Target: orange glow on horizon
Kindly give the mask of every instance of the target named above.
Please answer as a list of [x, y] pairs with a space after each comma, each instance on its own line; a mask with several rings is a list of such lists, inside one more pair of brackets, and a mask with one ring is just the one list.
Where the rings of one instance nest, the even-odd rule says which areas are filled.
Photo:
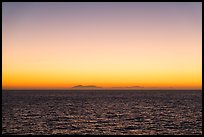
[[140, 3], [120, 5], [116, 3], [111, 6], [105, 3], [96, 8], [95, 5], [90, 3], [90, 7], [85, 6], [81, 3], [76, 4], [71, 8], [73, 3], [69, 4], [55, 6], [42, 6], [34, 5], [28, 3], [23, 6], [3, 3], [2, 32], [2, 85], [3, 89], [50, 89], [54, 88], [61, 89], [66, 89], [78, 85], [93, 85], [106, 88], [140, 86], [146, 89], [162, 88], [165, 89], [202, 89], [202, 23], [201, 4], [190, 4], [181, 8], [174, 5], [162, 5], [174, 9], [169, 11], [155, 5], [149, 6]]

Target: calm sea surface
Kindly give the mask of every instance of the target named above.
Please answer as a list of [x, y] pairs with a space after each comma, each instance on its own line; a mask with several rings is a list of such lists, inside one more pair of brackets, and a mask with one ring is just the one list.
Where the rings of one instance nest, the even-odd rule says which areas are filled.
[[95, 135], [104, 134], [111, 135], [115, 134], [136, 135], [154, 135], [158, 134], [179, 135], [191, 135], [195, 134], [202, 135], [202, 91], [2, 91], [2, 134], [80, 134], [97, 134]]

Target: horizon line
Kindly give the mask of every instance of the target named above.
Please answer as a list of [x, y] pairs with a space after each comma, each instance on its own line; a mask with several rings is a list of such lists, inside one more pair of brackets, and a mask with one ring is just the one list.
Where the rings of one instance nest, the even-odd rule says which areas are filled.
[[138, 89], [126, 88], [128, 89], [121, 88], [117, 89], [113, 88], [109, 88], [109, 89], [108, 88], [104, 88], [90, 89], [76, 89], [72, 88], [66, 89], [42, 89], [38, 88], [40, 89], [2, 89], [2, 91], [15, 90], [19, 91], [20, 90], [26, 91], [31, 90], [37, 90], [35, 91], [40, 90], [46, 90], [44, 91], [49, 90], [56, 90], [63, 91], [61, 90], [65, 91], [63, 90], [73, 91], [71, 90], [75, 91], [80, 90], [81, 91], [82, 90], [201, 90], [202, 92], [202, 89], [171, 89], [167, 88], [169, 89], [165, 88], [167, 89], [162, 88], [158, 89], [153, 88], [149, 89], [141, 88], [143, 89]]

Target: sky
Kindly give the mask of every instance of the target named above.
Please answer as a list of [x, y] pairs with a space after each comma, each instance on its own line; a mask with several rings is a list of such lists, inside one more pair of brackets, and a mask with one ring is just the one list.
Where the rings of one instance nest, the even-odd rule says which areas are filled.
[[140, 86], [146, 89], [156, 88], [171, 89], [202, 89], [202, 3], [200, 2], [150, 3], [141, 3], [137, 2], [133, 3], [110, 3], [101, 2], [93, 3], [89, 2], [85, 3], [80, 2], [76, 3], [44, 3], [2, 2], [2, 89], [64, 89], [79, 85], [93, 85], [107, 88], [114, 87], [135, 87]]

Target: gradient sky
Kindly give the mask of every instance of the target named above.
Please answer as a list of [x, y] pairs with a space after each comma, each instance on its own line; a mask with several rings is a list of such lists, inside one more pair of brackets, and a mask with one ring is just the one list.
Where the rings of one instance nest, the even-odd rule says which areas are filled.
[[4, 89], [19, 88], [68, 88], [77, 85], [95, 85], [105, 87], [142, 86], [148, 88], [155, 87], [159, 88], [190, 89], [202, 89], [202, 3], [198, 2], [192, 3], [130, 3], [32, 3], [8, 3], [4, 2], [2, 12], [2, 41], [2, 85]]

